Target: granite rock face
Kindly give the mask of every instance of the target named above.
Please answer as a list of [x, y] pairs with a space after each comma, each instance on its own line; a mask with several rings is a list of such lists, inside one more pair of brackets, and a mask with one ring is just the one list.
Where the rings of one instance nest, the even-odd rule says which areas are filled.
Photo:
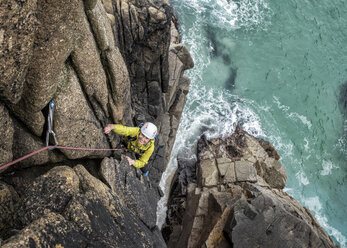
[[[117, 145], [119, 138], [115, 135], [103, 135], [102, 128], [109, 123], [119, 123], [135, 126], [144, 121], [154, 122], [159, 128], [160, 137], [157, 142], [153, 166], [152, 180], [158, 183], [170, 154], [189, 87], [189, 79], [184, 76], [184, 70], [192, 68], [194, 64], [186, 47], [180, 43], [178, 32], [172, 21], [173, 17], [171, 8], [167, 1], [101, 0], [81, 0], [50, 2], [40, 0], [36, 1], [20, 1], [6, 0], [1, 2], [0, 23], [0, 47], [1, 51], [0, 64], [0, 95], [1, 113], [0, 120], [6, 127], [0, 148], [2, 163], [7, 162], [44, 146], [44, 138], [47, 127], [48, 104], [53, 98], [56, 103], [54, 115], [54, 127], [59, 145], [94, 148], [110, 148]], [[73, 159], [90, 159], [101, 158], [112, 155], [106, 152], [61, 150], [52, 155], [34, 155], [30, 161], [18, 165], [27, 167]], [[13, 136], [20, 140], [24, 139], [23, 135], [30, 138], [25, 140], [25, 147], [15, 140]], [[12, 135], [15, 122], [17, 135]]]
[[[179, 161], [179, 168], [171, 189], [167, 219], [162, 231], [168, 247], [307, 247], [337, 247], [332, 240], [319, 225], [310, 211], [282, 190], [285, 185], [286, 179], [285, 167], [279, 162], [279, 155], [273, 146], [268, 142], [253, 137], [238, 127], [230, 137], [208, 140], [203, 136], [198, 143], [198, 161]], [[195, 173], [187, 173], [187, 169]]]
[[[116, 173], [126, 181], [115, 180], [120, 184], [114, 190], [107, 184], [111, 183], [106, 180], [106, 184], [89, 173], [83, 165], [79, 164], [72, 168], [65, 166], [56, 166], [45, 174], [36, 178], [23, 192], [20, 200], [13, 189], [4, 183], [0, 184], [0, 190], [8, 201], [1, 200], [2, 221], [8, 225], [0, 227], [4, 231], [2, 238], [6, 234], [11, 237], [4, 242], [2, 247], [143, 247], [165, 247], [165, 243], [159, 232], [155, 227], [155, 218], [153, 218], [157, 199], [153, 193], [154, 187], [140, 175], [136, 175], [136, 170], [128, 165], [125, 159], [120, 162], [111, 158], [105, 158], [100, 173], [103, 178], [108, 178], [108, 175]], [[136, 198], [137, 202], [129, 201], [128, 197], [134, 193], [141, 194], [142, 198]], [[10, 234], [12, 230], [17, 230], [14, 235]], [[148, 201], [139, 202], [145, 198]], [[14, 179], [12, 183], [17, 187]]]
[[[0, 169], [0, 209], [2, 214], [0, 226], [0, 245], [11, 247], [166, 247], [161, 233], [156, 226], [156, 207], [160, 192], [158, 184], [170, 155], [189, 88], [190, 80], [184, 75], [184, 71], [193, 67], [194, 63], [187, 49], [180, 41], [171, 8], [166, 0], [153, 1], [149, 0], [64, 0], [60, 1], [28, 0], [5, 0], [0, 2], [0, 136], [0, 166], [46, 146], [47, 116], [51, 99], [55, 101], [53, 129], [61, 146], [89, 148], [115, 148], [121, 139], [115, 132], [108, 135], [103, 134], [103, 127], [110, 123], [118, 123], [133, 126], [145, 121], [151, 121], [158, 126], [160, 135], [156, 140], [156, 149], [151, 159], [152, 168], [148, 177], [143, 177], [140, 171], [129, 166], [120, 154], [103, 151], [54, 149], [45, 150], [6, 169]], [[50, 144], [55, 144], [51, 136]]]

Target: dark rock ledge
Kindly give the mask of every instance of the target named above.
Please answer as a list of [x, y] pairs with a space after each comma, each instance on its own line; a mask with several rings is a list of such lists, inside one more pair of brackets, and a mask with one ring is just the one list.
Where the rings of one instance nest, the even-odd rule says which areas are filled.
[[283, 191], [287, 177], [284, 166], [278, 161], [280, 157], [278, 153], [270, 143], [253, 137], [238, 127], [230, 137], [208, 140], [203, 136], [198, 143], [198, 161], [180, 159], [178, 171], [174, 179], [169, 200], [168, 216], [162, 230], [163, 235], [169, 247], [216, 247], [220, 248], [227, 247], [313, 247], [337, 247], [333, 241], [319, 225], [309, 209], [302, 206], [294, 199]]
[[[10, 237], [2, 247], [120, 247], [165, 247], [165, 243], [155, 224], [157, 197], [156, 189], [137, 171], [129, 166], [125, 159], [120, 162], [112, 158], [104, 158], [99, 171], [102, 181], [90, 174], [83, 165], [79, 164], [72, 168], [68, 166], [56, 166], [45, 174], [35, 179], [23, 192], [21, 199], [10, 185], [2, 182], [0, 186], [1, 202], [1, 223], [2, 237]], [[13, 177], [9, 182], [13, 182], [19, 178]]]

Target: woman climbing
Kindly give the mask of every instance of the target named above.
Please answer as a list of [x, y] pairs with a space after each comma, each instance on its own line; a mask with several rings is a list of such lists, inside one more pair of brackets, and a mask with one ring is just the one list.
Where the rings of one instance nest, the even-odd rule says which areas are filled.
[[104, 129], [104, 133], [107, 134], [112, 130], [118, 134], [125, 136], [125, 140], [126, 146], [128, 150], [135, 153], [137, 159], [135, 160], [127, 156], [126, 157], [130, 165], [139, 168], [143, 168], [141, 169], [145, 174], [147, 171], [146, 166], [154, 150], [155, 139], [158, 135], [157, 127], [151, 122], [147, 122], [139, 127], [129, 127], [119, 124], [111, 124], [107, 125]]

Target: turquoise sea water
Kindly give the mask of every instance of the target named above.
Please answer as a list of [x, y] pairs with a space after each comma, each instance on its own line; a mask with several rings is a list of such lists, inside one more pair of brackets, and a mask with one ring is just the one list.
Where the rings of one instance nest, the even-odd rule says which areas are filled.
[[[162, 188], [169, 181], [176, 164], [176, 155], [185, 149], [187, 156], [192, 156], [198, 138], [203, 132], [212, 137], [231, 134], [237, 124], [241, 124], [244, 129], [256, 136], [272, 142], [281, 155], [281, 162], [286, 166], [288, 178], [285, 190], [313, 212], [318, 221], [341, 247], [347, 247], [347, 120], [347, 111], [339, 102], [342, 85], [347, 82], [347, 2], [343, 0], [300, 0], [171, 0], [179, 20], [183, 43], [187, 45], [195, 62], [195, 68], [187, 73], [192, 81], [191, 88], [183, 115], [169, 167], [162, 180]], [[159, 205], [158, 212], [165, 211], [165, 199]], [[164, 219], [159, 217], [159, 226]]]

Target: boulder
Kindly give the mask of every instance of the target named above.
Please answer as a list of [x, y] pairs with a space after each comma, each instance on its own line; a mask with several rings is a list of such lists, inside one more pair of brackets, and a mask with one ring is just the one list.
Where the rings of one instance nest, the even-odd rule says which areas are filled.
[[167, 20], [166, 14], [163, 12], [152, 6], [148, 8], [148, 12], [150, 17], [150, 22], [157, 24], [165, 24]]
[[33, 112], [28, 110], [22, 106], [17, 104], [7, 104], [7, 106], [14, 116], [20, 119], [31, 132], [38, 137], [43, 136], [41, 135], [45, 132], [44, 131], [45, 118], [42, 111]]
[[107, 67], [110, 79], [111, 84], [112, 100], [109, 101], [114, 107], [112, 114], [113, 114], [113, 120], [116, 122], [122, 122], [127, 123], [131, 121], [131, 110], [130, 87], [130, 82], [128, 72], [126, 65], [118, 48], [113, 49], [106, 52], [107, 63], [108, 61]]
[[178, 59], [183, 63], [184, 67], [183, 69], [185, 70], [190, 69], [194, 67], [194, 62], [187, 48], [184, 44], [178, 43], [180, 44], [171, 44], [170, 48], [170, 52], [171, 52], [177, 55]]
[[107, 157], [102, 160], [100, 168], [100, 174], [103, 180], [112, 190], [112, 191], [116, 191], [116, 165], [117, 167], [119, 163], [118, 160], [115, 160], [111, 158], [107, 158]]
[[38, 219], [48, 210], [53, 212], [62, 213], [66, 206], [73, 196], [79, 192], [79, 179], [75, 172], [70, 168], [66, 166], [60, 166], [52, 169], [46, 174], [40, 177], [32, 183], [31, 187], [26, 190], [24, 194], [23, 199], [17, 212], [19, 221], [25, 226]]
[[[84, 223], [78, 223], [79, 229], [91, 234], [91, 239], [101, 240], [98, 246], [115, 247], [137, 247], [139, 246], [152, 247], [156, 244], [162, 247], [164, 243], [161, 237], [154, 228], [155, 224], [155, 212], [156, 208], [148, 204], [155, 195], [151, 190], [144, 187], [139, 179], [131, 174], [134, 169], [128, 165], [126, 158], [119, 165], [115, 162], [116, 171], [116, 191], [112, 191], [111, 188], [93, 176], [81, 165], [74, 167], [76, 173], [80, 179], [80, 186], [85, 195], [81, 198], [77, 196], [72, 202], [73, 205], [68, 208], [70, 212], [68, 216], [78, 215], [72, 218], [77, 222], [85, 219]], [[103, 163], [107, 166], [114, 163], [114, 159], [105, 159]], [[95, 212], [96, 216], [87, 217]], [[95, 217], [95, 225], [91, 220]], [[150, 203], [156, 205], [156, 201]], [[136, 194], [136, 197], [131, 195]]]
[[232, 242], [235, 247], [278, 247], [279, 243], [283, 247], [336, 247], [333, 241], [317, 223], [312, 214], [284, 192], [275, 192], [270, 189], [252, 185], [248, 185], [247, 192], [251, 197], [247, 199], [243, 199], [235, 204], [234, 210], [224, 228], [224, 231]]
[[[125, 183], [123, 189], [118, 185], [114, 191], [100, 180], [92, 175], [80, 164], [72, 168], [65, 166], [59, 166], [55, 167], [26, 185], [26, 189], [22, 193], [21, 201], [10, 185], [0, 182], [0, 192], [3, 197], [0, 201], [0, 209], [3, 213], [1, 229], [2, 233], [1, 238], [5, 238], [5, 247], [25, 247], [39, 245], [50, 247], [64, 246], [69, 247], [83, 247], [87, 246], [96, 247], [165, 247], [165, 242], [155, 226], [156, 217], [155, 212], [157, 198], [152, 205], [147, 205], [144, 197], [149, 199], [156, 194], [140, 186], [144, 183], [136, 176], [131, 178], [128, 174], [135, 170], [124, 161], [120, 164], [125, 168], [124, 173]], [[132, 194], [141, 194], [137, 203], [134, 205], [134, 197], [130, 198]], [[110, 158], [105, 160], [104, 166], [111, 165], [115, 160]], [[122, 169], [118, 168], [118, 172]]]
[[92, 4], [85, 4], [86, 9], [86, 13], [87, 15], [92, 28], [95, 35], [96, 42], [98, 43], [98, 47], [103, 51], [114, 48], [115, 43], [114, 42], [113, 34], [111, 26], [107, 19], [106, 11], [105, 10], [104, 6], [101, 1], [102, 0], [97, 0]]

